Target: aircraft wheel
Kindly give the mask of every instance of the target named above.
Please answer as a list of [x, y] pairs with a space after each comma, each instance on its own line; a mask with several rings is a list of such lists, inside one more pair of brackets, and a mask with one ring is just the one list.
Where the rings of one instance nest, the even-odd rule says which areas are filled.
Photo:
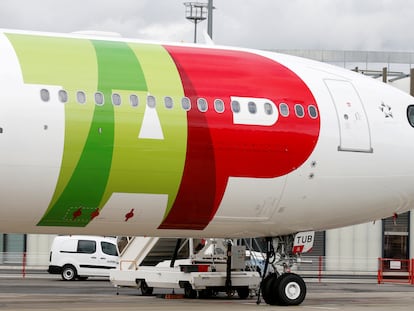
[[265, 277], [261, 285], [262, 296], [264, 300], [267, 304], [274, 305], [276, 304], [277, 299], [276, 294], [277, 296], [277, 293], [274, 289], [274, 284], [277, 280], [277, 275], [273, 273], [271, 273]]
[[277, 304], [286, 306], [293, 305], [297, 305], [301, 304], [304, 300], [306, 295], [306, 285], [303, 279], [299, 275], [291, 273], [286, 273], [281, 276], [276, 280], [278, 281], [273, 284], [274, 293], [277, 293]]

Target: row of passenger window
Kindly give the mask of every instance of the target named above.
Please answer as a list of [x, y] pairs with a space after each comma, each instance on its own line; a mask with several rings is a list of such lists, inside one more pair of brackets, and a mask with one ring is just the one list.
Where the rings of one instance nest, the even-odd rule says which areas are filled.
[[[274, 106], [270, 102], [266, 102], [263, 104], [263, 108], [258, 108], [258, 104], [253, 101], [248, 101], [248, 110], [250, 114], [257, 114], [259, 109], [264, 109], [258, 113], [265, 113], [267, 115], [274, 115]], [[197, 109], [201, 112], [208, 112], [208, 101], [204, 98], [198, 98], [196, 102]], [[219, 99], [214, 99], [214, 108], [217, 113], [223, 113], [225, 110], [225, 105], [223, 100]], [[99, 92], [94, 93], [94, 103], [99, 106], [103, 106], [105, 103], [104, 93]], [[86, 92], [82, 91], [76, 91], [76, 101], [80, 104], [86, 104], [87, 100]], [[191, 110], [192, 106], [190, 98], [186, 97], [181, 97], [181, 107], [186, 111]], [[296, 117], [303, 118], [305, 115], [305, 109], [303, 105], [299, 104], [295, 104], [294, 107]], [[279, 103], [279, 109], [280, 115], [286, 117], [290, 115], [289, 106], [285, 103]], [[119, 93], [113, 93], [111, 96], [111, 103], [115, 106], [120, 106], [122, 103], [122, 99]], [[146, 98], [146, 105], [151, 108], [155, 108], [157, 103], [155, 96], [149, 94]], [[69, 99], [67, 91], [63, 90], [58, 90], [58, 98], [60, 102], [67, 103]], [[166, 109], [172, 109], [174, 105], [173, 97], [168, 96], [164, 96], [164, 105]], [[129, 105], [133, 107], [138, 107], [139, 103], [139, 97], [132, 93], [129, 97]], [[318, 116], [317, 108], [313, 105], [308, 105], [308, 114], [312, 119], [316, 119]], [[231, 110], [235, 113], [239, 113], [241, 110], [240, 102], [234, 99], [231, 103]], [[47, 102], [50, 100], [50, 92], [46, 89], [41, 89], [40, 94], [42, 101]]]

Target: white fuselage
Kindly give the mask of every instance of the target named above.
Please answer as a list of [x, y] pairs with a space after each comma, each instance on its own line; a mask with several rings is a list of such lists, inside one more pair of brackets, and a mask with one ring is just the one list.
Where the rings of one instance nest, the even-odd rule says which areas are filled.
[[[144, 236], [236, 237], [275, 236], [310, 230], [321, 230], [381, 219], [413, 208], [414, 198], [414, 130], [407, 118], [407, 108], [414, 103], [413, 97], [394, 88], [356, 73], [329, 65], [289, 56], [258, 51], [243, 51], [269, 59], [285, 67], [298, 76], [311, 92], [317, 105], [320, 125], [317, 141], [309, 156], [289, 173], [274, 177], [229, 176], [218, 208], [208, 225], [201, 229], [160, 228], [171, 196], [167, 193], [136, 192], [115, 190], [103, 196], [101, 208], [86, 226], [38, 225], [59, 190], [63, 192], [62, 170], [67, 169], [68, 158], [80, 157], [65, 144], [67, 110], [64, 105], [81, 105], [77, 103], [61, 103], [56, 95], [63, 87], [58, 83], [28, 83], [30, 73], [24, 72], [16, 47], [2, 31], [0, 38], [0, 232], [94, 234]], [[79, 109], [79, 132], [90, 130], [81, 121], [90, 119], [93, 112], [86, 104]], [[144, 138], [162, 140], [167, 132], [161, 132], [154, 124]], [[39, 95], [42, 88], [50, 92], [50, 100], [44, 102]], [[151, 93], [157, 96], [170, 96], [168, 89]], [[167, 119], [158, 111], [162, 128]], [[110, 174], [128, 175], [128, 171], [119, 170]], [[279, 103], [269, 97], [273, 107], [277, 109]], [[76, 210], [70, 210], [72, 214], [66, 217], [76, 219]], [[82, 85], [74, 83], [73, 89], [82, 89]], [[146, 114], [151, 122], [158, 119]], [[190, 50], [196, 47], [177, 45]], [[224, 49], [220, 47], [206, 47], [205, 49]], [[126, 216], [130, 212], [135, 216], [130, 219]], [[84, 85], [86, 91], [94, 86]], [[210, 122], [209, 126], [214, 128], [215, 124]], [[57, 71], [61, 68], [50, 68]]]

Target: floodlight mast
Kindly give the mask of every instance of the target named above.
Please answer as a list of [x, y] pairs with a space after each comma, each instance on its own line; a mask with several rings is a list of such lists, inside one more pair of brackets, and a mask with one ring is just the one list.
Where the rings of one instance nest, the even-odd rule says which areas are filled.
[[207, 18], [208, 5], [207, 3], [193, 2], [185, 2], [184, 4], [186, 8], [186, 18], [191, 21], [195, 24], [194, 37], [194, 43], [198, 42], [197, 41], [197, 24]]

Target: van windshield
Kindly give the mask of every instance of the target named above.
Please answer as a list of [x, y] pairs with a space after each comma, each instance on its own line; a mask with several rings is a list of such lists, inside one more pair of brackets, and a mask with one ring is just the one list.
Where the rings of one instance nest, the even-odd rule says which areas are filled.
[[103, 253], [107, 254], [108, 255], [114, 256], [118, 256], [118, 252], [115, 244], [110, 243], [106, 242], [101, 242], [101, 246]]

